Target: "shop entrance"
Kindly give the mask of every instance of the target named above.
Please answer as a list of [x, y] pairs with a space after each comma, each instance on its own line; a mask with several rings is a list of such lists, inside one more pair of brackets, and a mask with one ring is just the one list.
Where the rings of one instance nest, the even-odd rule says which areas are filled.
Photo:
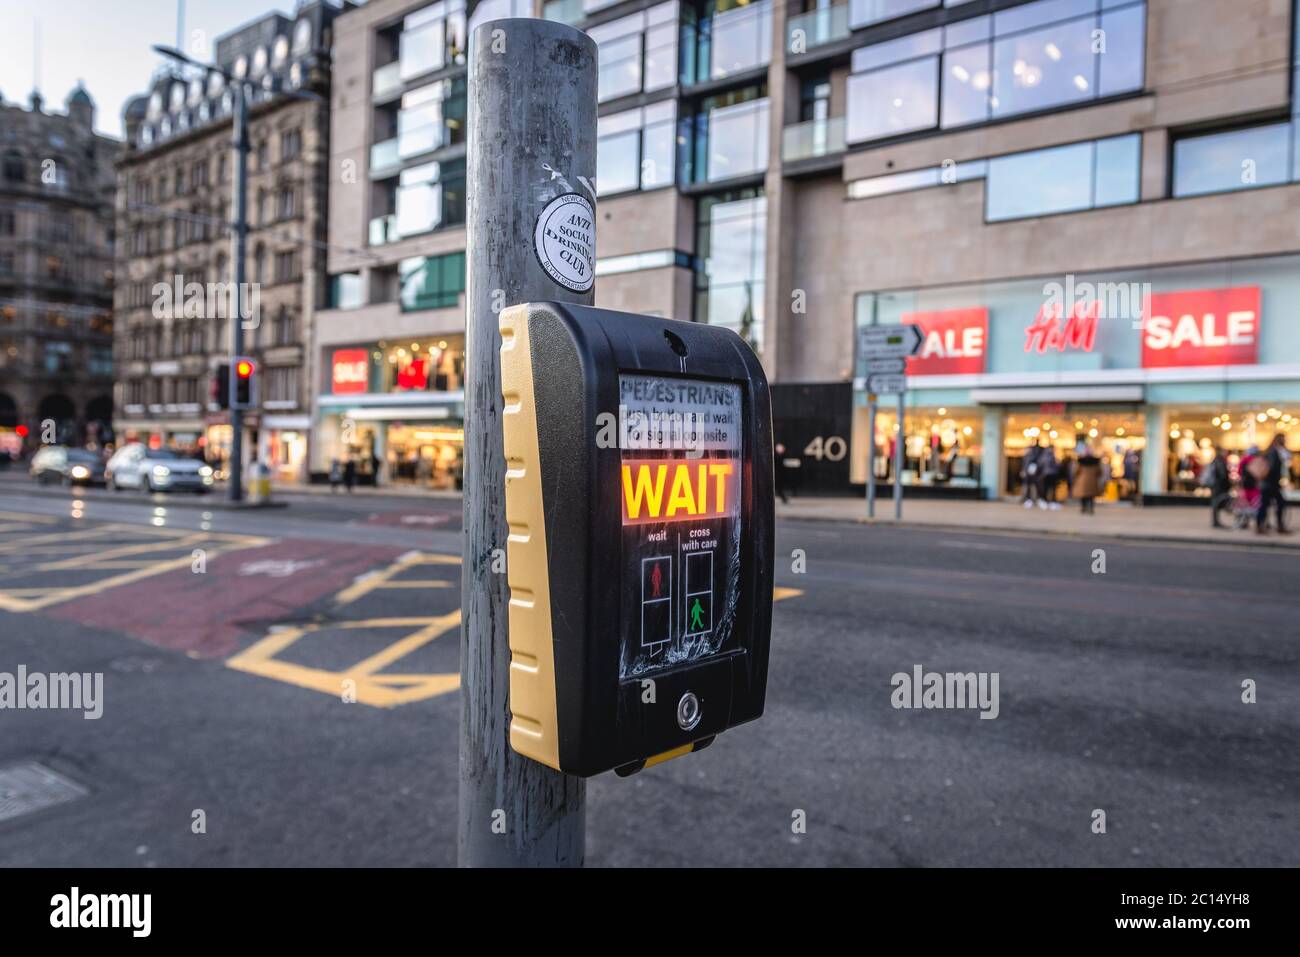
[[1133, 501], [1141, 495], [1142, 458], [1146, 450], [1145, 417], [1137, 407], [1074, 405], [1008, 408], [1004, 420], [1005, 494], [1021, 498], [1026, 492], [1022, 474], [1026, 452], [1035, 445], [1052, 447], [1059, 466], [1056, 479], [1044, 493], [1050, 502], [1068, 500], [1074, 464], [1081, 449], [1085, 447], [1102, 459], [1102, 501]]
[[388, 477], [391, 482], [417, 485], [422, 487], [449, 490], [462, 488], [464, 435], [463, 427], [444, 424], [393, 424], [388, 427], [386, 446]]

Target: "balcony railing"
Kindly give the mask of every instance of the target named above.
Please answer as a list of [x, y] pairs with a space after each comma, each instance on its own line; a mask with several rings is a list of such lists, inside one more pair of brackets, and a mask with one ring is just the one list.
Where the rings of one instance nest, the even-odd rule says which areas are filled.
[[783, 131], [782, 156], [784, 162], [792, 162], [845, 152], [845, 116], [810, 121], [786, 127]]
[[371, 219], [369, 225], [369, 245], [378, 246], [395, 242], [400, 238], [396, 226], [396, 217], [393, 213]]
[[787, 21], [787, 37], [786, 50], [787, 56], [796, 56], [828, 43], [850, 36], [849, 17], [849, 5], [845, 3], [806, 12]]
[[372, 145], [370, 155], [370, 177], [377, 178], [395, 172], [402, 166], [402, 159], [399, 153], [399, 139], [395, 137]]
[[401, 74], [401, 62], [395, 60], [375, 70], [372, 79], [372, 99], [381, 99], [386, 98], [401, 90], [404, 84]]

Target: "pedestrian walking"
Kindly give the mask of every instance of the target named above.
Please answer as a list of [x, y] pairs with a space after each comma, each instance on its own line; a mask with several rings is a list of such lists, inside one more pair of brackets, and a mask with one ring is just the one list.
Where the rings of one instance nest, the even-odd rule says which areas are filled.
[[1038, 460], [1041, 470], [1041, 477], [1043, 498], [1039, 502], [1039, 507], [1044, 509], [1059, 510], [1061, 506], [1056, 499], [1060, 472], [1060, 465], [1053, 447], [1049, 445], [1043, 448]]
[[349, 457], [343, 467], [343, 482], [347, 492], [351, 494], [356, 483], [357, 475], [357, 467], [355, 459]]
[[1036, 502], [1042, 507], [1046, 507], [1042, 501], [1042, 480], [1040, 459], [1044, 449], [1036, 444], [1027, 449], [1022, 464], [1020, 475], [1023, 485], [1023, 504], [1025, 508], [1032, 508]]
[[1225, 527], [1220, 520], [1220, 512], [1231, 503], [1232, 478], [1227, 459], [1222, 448], [1215, 446], [1214, 457], [1203, 468], [1199, 480], [1201, 485], [1210, 491], [1211, 505], [1212, 527], [1217, 528]]
[[1286, 504], [1282, 492], [1282, 479], [1285, 469], [1285, 446], [1283, 434], [1277, 433], [1266, 452], [1254, 461], [1263, 463], [1263, 467], [1256, 466], [1252, 470], [1259, 482], [1260, 495], [1256, 523], [1257, 534], [1265, 534], [1267, 530], [1269, 505], [1275, 506], [1277, 533], [1285, 535], [1291, 533], [1286, 527], [1285, 516]]
[[1100, 456], [1085, 446], [1078, 455], [1075, 466], [1072, 493], [1081, 503], [1081, 514], [1095, 515], [1095, 500], [1101, 493], [1102, 466]]
[[328, 478], [331, 494], [337, 493], [339, 487], [343, 480], [343, 470], [339, 460], [336, 458], [331, 461]]

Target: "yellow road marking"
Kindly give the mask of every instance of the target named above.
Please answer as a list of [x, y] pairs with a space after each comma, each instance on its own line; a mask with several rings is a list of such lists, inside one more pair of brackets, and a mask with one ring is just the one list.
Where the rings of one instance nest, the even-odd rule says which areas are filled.
[[774, 587], [773, 600], [774, 602], [803, 595], [803, 590], [799, 589], [781, 586]]
[[[100, 544], [86, 539], [99, 539], [113, 532], [133, 534], [144, 532], [153, 540], [112, 547], [32, 566], [32, 571], [71, 570], [77, 571], [130, 569], [122, 573], [81, 585], [43, 589], [24, 588], [0, 589], [0, 610], [22, 613], [32, 612], [77, 598], [96, 594], [192, 564], [194, 547], [201, 545], [207, 560], [230, 551], [269, 545], [272, 540], [253, 536], [188, 532], [118, 524], [107, 525], [36, 536], [0, 545], [0, 551], [27, 549], [34, 541], [45, 553], [58, 554], [60, 546], [77, 550]], [[173, 558], [151, 559], [130, 559], [126, 556], [172, 551], [182, 549], [186, 553]]]
[[393, 577], [404, 570], [423, 565], [460, 565], [460, 557], [456, 556], [426, 553], [413, 552], [401, 557], [387, 568], [361, 577], [339, 593], [334, 600], [336, 605], [349, 604], [378, 589], [425, 587], [452, 587], [450, 582], [442, 586], [433, 585], [428, 581], [414, 582], [392, 581]]
[[[459, 688], [460, 673], [428, 674], [379, 674], [375, 672], [458, 627], [461, 613], [459, 609], [445, 615], [431, 617], [371, 619], [296, 626], [273, 633], [226, 661], [227, 667], [342, 698], [347, 691], [353, 691], [357, 702], [376, 707], [388, 708], [446, 694]], [[275, 656], [297, 642], [321, 631], [409, 627], [415, 629], [384, 650], [343, 671], [313, 668], [281, 660]]]

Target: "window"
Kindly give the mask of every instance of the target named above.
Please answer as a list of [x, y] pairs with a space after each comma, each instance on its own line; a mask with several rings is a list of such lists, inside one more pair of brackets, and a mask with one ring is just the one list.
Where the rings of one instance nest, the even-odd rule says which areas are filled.
[[12, 150], [5, 153], [4, 164], [4, 178], [10, 182], [23, 182], [26, 177], [26, 169], [24, 160], [21, 154], [16, 151]]
[[701, 198], [697, 225], [696, 320], [734, 329], [757, 351], [761, 346], [763, 330], [766, 208], [764, 195], [758, 190], [747, 190]]
[[12, 276], [15, 272], [15, 253], [11, 250], [0, 250], [0, 276]]
[[931, 57], [850, 77], [847, 84], [850, 107], [845, 135], [849, 142], [857, 142], [920, 130], [933, 128], [937, 121], [938, 59]]
[[464, 0], [443, 0], [406, 16], [399, 39], [400, 78], [405, 81], [429, 72], [442, 69], [451, 64], [465, 63], [466, 32]]
[[766, 169], [768, 152], [769, 104], [764, 87], [751, 87], [702, 100], [700, 112], [694, 118], [694, 140], [690, 165], [693, 181], [713, 182], [762, 172]]
[[[1146, 5], [1142, 0], [1039, 0], [854, 50], [847, 90], [847, 141], [853, 143], [937, 128], [954, 128], [1006, 117], [1057, 108], [1142, 89], [1144, 78]], [[889, 13], [912, 5], [911, 0], [854, 0], [854, 10], [870, 8]]]
[[301, 154], [301, 132], [297, 128], [281, 132], [281, 162], [287, 162], [295, 159]]
[[648, 189], [671, 184], [675, 179], [676, 101], [669, 100], [647, 107], [602, 117], [598, 121], [597, 160], [597, 183], [599, 196], [637, 189]]
[[0, 211], [0, 235], [7, 236], [14, 236], [16, 231], [14, 212], [7, 211]]
[[363, 282], [360, 273], [343, 273], [330, 276], [330, 286], [329, 307], [336, 309], [352, 309], [357, 308], [365, 304]]
[[276, 252], [275, 259], [275, 282], [280, 283], [287, 282], [298, 278], [297, 252], [293, 250]]
[[459, 298], [465, 287], [465, 253], [459, 252], [435, 257], [420, 257], [404, 260], [400, 263], [400, 301], [402, 311], [456, 307], [459, 303]]
[[705, 0], [697, 6], [688, 4], [682, 11], [683, 60], [681, 72], [685, 83], [702, 83], [759, 69], [769, 62], [771, 46], [771, 0], [749, 3], [744, 0]]
[[1281, 123], [1179, 139], [1174, 144], [1173, 169], [1173, 194], [1177, 197], [1255, 188], [1287, 182], [1290, 176], [1291, 123]]
[[296, 340], [296, 324], [294, 315], [287, 306], [282, 306], [276, 316], [273, 331], [273, 345], [278, 346], [285, 346], [292, 345]]
[[677, 79], [677, 33], [678, 3], [674, 0], [635, 14], [591, 28], [587, 32], [598, 45], [598, 100], [602, 102], [634, 93], [665, 88], [674, 85]]
[[264, 370], [266, 394], [263, 401], [268, 404], [275, 403], [281, 407], [296, 406], [297, 400], [299, 373], [299, 368], [295, 366], [279, 367], [269, 367]]
[[1137, 202], [1140, 159], [1140, 135], [1131, 134], [1097, 141], [1073, 144], [994, 158], [988, 161], [986, 185], [986, 218], [989, 222], [1089, 209]]
[[397, 118], [397, 151], [400, 158], [405, 159], [442, 148], [455, 142], [462, 142], [464, 133], [465, 79], [445, 80], [403, 94]]
[[414, 235], [444, 226], [464, 222], [464, 160], [445, 163], [431, 163], [405, 169], [400, 175], [395, 197], [397, 236], [402, 237]]
[[940, 6], [940, 0], [850, 0], [850, 27], [856, 28], [906, 15], [920, 10]]
[[278, 214], [280, 220], [293, 218], [297, 213], [297, 190], [291, 186], [282, 187], [279, 193]]

